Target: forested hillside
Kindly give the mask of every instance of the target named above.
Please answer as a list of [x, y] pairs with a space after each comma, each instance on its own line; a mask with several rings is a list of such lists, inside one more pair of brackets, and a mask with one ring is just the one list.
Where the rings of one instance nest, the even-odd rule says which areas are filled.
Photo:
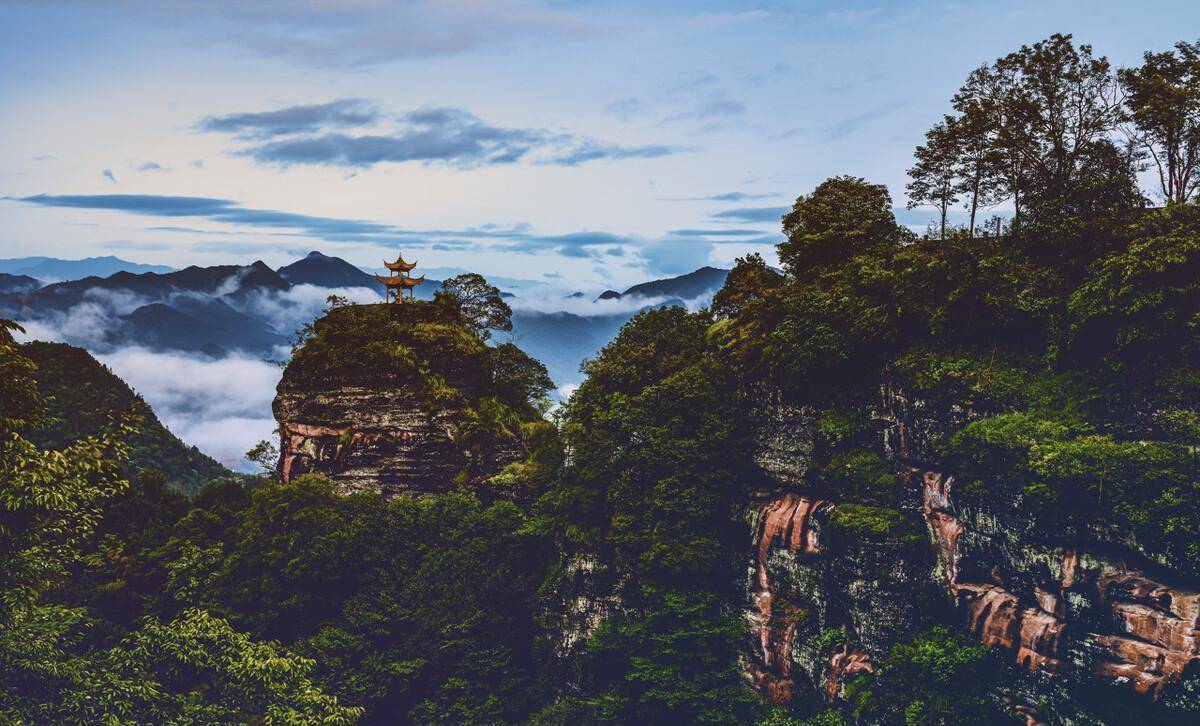
[[38, 367], [35, 376], [45, 408], [45, 418], [42, 425], [28, 434], [30, 441], [43, 448], [60, 449], [88, 436], [98, 435], [115, 420], [127, 415], [135, 416], [137, 420], [130, 423], [136, 429], [127, 441], [130, 450], [126, 470], [132, 473], [153, 469], [161, 473], [171, 485], [186, 494], [192, 494], [208, 481], [232, 474], [226, 468], [193, 446], [187, 446], [165, 428], [146, 404], [128, 385], [90, 355], [86, 350], [59, 343], [31, 342], [21, 346], [21, 352]]
[[[661, 308], [638, 313], [584, 370], [587, 379], [562, 408], [550, 412], [546, 369], [511, 345], [487, 345], [493, 332], [511, 329], [511, 309], [478, 275], [456, 277], [409, 310], [333, 305], [299, 340], [282, 392], [330, 421], [276, 406], [291, 428], [277, 473], [210, 483], [186, 502], [154, 476], [121, 477], [129, 452], [119, 421], [54, 453], [31, 442], [42, 402], [33, 361], [0, 330], [0, 550], [0, 717], [17, 723], [642, 724], [1189, 724], [1200, 718], [1200, 186], [1200, 47], [1186, 43], [1121, 72], [1069, 37], [1055, 36], [975, 70], [917, 152], [910, 191], [915, 202], [968, 208], [968, 225], [939, 224], [921, 237], [897, 223], [888, 189], [857, 177], [836, 176], [801, 195], [783, 219], [778, 272], [755, 254], [740, 259], [708, 309]], [[446, 486], [394, 487], [370, 462], [412, 463], [410, 453], [425, 445], [455, 450]], [[383, 390], [405, 414], [376, 422]], [[980, 224], [981, 210], [1000, 204], [1012, 214]]]

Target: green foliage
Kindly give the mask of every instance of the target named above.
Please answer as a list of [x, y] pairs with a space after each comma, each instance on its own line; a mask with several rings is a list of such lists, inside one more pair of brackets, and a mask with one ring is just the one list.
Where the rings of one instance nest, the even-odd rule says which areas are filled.
[[[314, 681], [346, 702], [367, 707], [368, 722], [387, 722], [389, 714], [405, 714], [414, 723], [512, 722], [536, 707], [527, 697], [537, 686], [534, 670], [535, 637], [532, 602], [549, 564], [542, 539], [524, 532], [524, 514], [507, 501], [485, 506], [469, 493], [385, 501], [373, 494], [339, 495], [325, 478], [309, 474], [285, 485], [269, 484], [253, 492], [216, 543], [193, 536], [191, 546], [180, 544], [178, 560], [189, 581], [204, 580], [205, 587], [176, 587], [173, 592], [183, 606], [203, 606], [256, 636], [275, 639], [316, 662]], [[195, 509], [175, 527], [182, 530]]]
[[925, 542], [924, 532], [917, 521], [898, 510], [891, 508], [867, 505], [854, 502], [840, 503], [829, 515], [829, 524], [833, 530], [839, 532], [839, 540], [847, 542], [855, 542], [863, 540], [892, 541], [911, 546]]
[[636, 617], [617, 616], [607, 621], [592, 640], [590, 652], [598, 670], [624, 677], [597, 700], [600, 723], [648, 723], [745, 724], [758, 710], [757, 698], [743, 686], [739, 672], [737, 643], [744, 633], [744, 621], [738, 616], [724, 614], [725, 604], [714, 594], [680, 591], [655, 593], [655, 607]]
[[259, 465], [261, 476], [273, 476], [279, 457], [278, 447], [271, 440], [260, 440], [243, 456], [246, 460]]
[[11, 723], [91, 724], [101, 722], [149, 724], [156, 723], [289, 723], [354, 724], [362, 709], [337, 705], [337, 700], [317, 690], [309, 677], [314, 662], [292, 656], [273, 643], [257, 643], [231, 629], [227, 623], [200, 610], [189, 611], [167, 624], [151, 618], [119, 644], [106, 650], [84, 650], [80, 647], [90, 623], [79, 611], [56, 607], [36, 609], [27, 620], [0, 632], [0, 660], [3, 664], [0, 717]]
[[[86, 436], [58, 450], [42, 451], [22, 435], [38, 422], [41, 405], [33, 378], [37, 368], [17, 350], [6, 325], [0, 325], [0, 379], [12, 397], [5, 403], [0, 424], [0, 572], [0, 718], [10, 723], [209, 723], [260, 720], [266, 723], [314, 722], [345, 725], [356, 721], [360, 710], [342, 707], [315, 688], [306, 676], [313, 663], [292, 658], [273, 644], [255, 643], [201, 610], [190, 611], [166, 625], [151, 617], [111, 648], [100, 645], [108, 631], [86, 609], [43, 604], [47, 595], [93, 602], [100, 613], [136, 609], [146, 593], [137, 593], [145, 552], [165, 539], [165, 528], [187, 506], [180, 495], [168, 490], [160, 473], [144, 471], [130, 495], [118, 472], [128, 453], [123, 441], [135, 430], [116, 421], [96, 436]], [[68, 581], [63, 575], [74, 570], [80, 575]]]
[[498, 288], [489, 284], [483, 276], [475, 273], [467, 273], [444, 280], [434, 299], [440, 304], [458, 310], [467, 324], [482, 338], [486, 340], [490, 335], [490, 331], [512, 331], [512, 310], [504, 301]]
[[9, 333], [17, 327], [5, 321], [0, 325], [0, 378], [6, 397], [0, 407], [0, 528], [0, 629], [36, 604], [45, 589], [61, 577], [95, 527], [101, 503], [128, 486], [119, 471], [128, 451], [124, 439], [133, 430], [127, 423], [115, 421], [97, 435], [83, 437], [60, 450], [42, 450], [26, 438], [31, 427], [37, 424], [43, 408], [34, 379], [36, 367], [23, 355]]
[[966, 426], [952, 441], [947, 457], [960, 478], [962, 496], [969, 502], [1006, 502], [1015, 508], [1038, 538], [1065, 543], [1084, 538], [1096, 524], [1134, 537], [1147, 552], [1167, 558], [1178, 568], [1195, 574], [1200, 530], [1200, 465], [1192, 448], [1161, 441], [1120, 441], [1108, 435], [1024, 413], [1011, 413], [984, 419]]
[[588, 686], [585, 697], [602, 723], [744, 723], [757, 709], [754, 697], [744, 688], [737, 665], [740, 639], [745, 626], [727, 610], [740, 586], [737, 576], [743, 534], [738, 515], [748, 470], [733, 384], [713, 359], [705, 334], [712, 320], [675, 307], [641, 313], [585, 368], [589, 376], [565, 408], [562, 436], [570, 456], [568, 468], [542, 499], [542, 528], [556, 533], [569, 552], [597, 559], [614, 580], [629, 583], [619, 591], [624, 611], [606, 622], [591, 640], [583, 665]]
[[768, 717], [757, 722], [755, 726], [848, 726], [850, 722], [839, 712], [835, 710], [826, 710], [807, 718], [798, 718], [790, 715], [782, 709], [777, 709], [772, 711]]
[[1172, 51], [1158, 53], [1145, 52], [1142, 67], [1120, 70], [1117, 74], [1126, 93], [1125, 104], [1139, 132], [1135, 139], [1151, 158], [1159, 180], [1161, 196], [1171, 204], [1184, 204], [1192, 200], [1200, 184], [1200, 43], [1178, 42]]
[[989, 691], [999, 677], [999, 667], [987, 647], [976, 642], [967, 635], [944, 627], [937, 627], [919, 634], [911, 641], [894, 645], [884, 664], [873, 674], [859, 677], [847, 685], [847, 700], [851, 705], [854, 717], [868, 723], [904, 723], [913, 726], [970, 723], [997, 723], [1009, 720], [990, 702]]
[[460, 313], [450, 306], [417, 301], [403, 304], [353, 305], [331, 309], [304, 330], [294, 349], [289, 371], [301, 377], [330, 375], [339, 372], [367, 372], [419, 377], [423, 375], [444, 375], [460, 366], [481, 365], [487, 350], [485, 344], [463, 321]]
[[783, 232], [788, 239], [777, 247], [781, 263], [788, 272], [798, 276], [814, 269], [835, 266], [854, 256], [886, 254], [907, 239], [907, 234], [897, 224], [891, 209], [892, 199], [884, 186], [870, 184], [860, 178], [844, 176], [827, 179], [809, 195], [797, 199], [793, 208], [783, 219]]
[[162, 425], [142, 399], [120, 379], [83, 349], [58, 343], [30, 342], [21, 346], [21, 352], [36, 364], [37, 387], [45, 406], [46, 417], [37, 428], [30, 429], [28, 439], [42, 448], [60, 449], [85, 437], [98, 435], [109, 427], [114, 419], [126, 417], [129, 428], [125, 443], [129, 450], [128, 461], [123, 470], [129, 477], [150, 468], [163, 474], [171, 484], [186, 494], [192, 494], [207, 481], [230, 474], [226, 468], [194, 447], [185, 445]]
[[501, 401], [508, 406], [518, 409], [534, 404], [540, 409], [544, 407], [541, 404], [555, 387], [544, 364], [529, 356], [513, 343], [507, 342], [493, 347], [489, 351], [493, 387]]

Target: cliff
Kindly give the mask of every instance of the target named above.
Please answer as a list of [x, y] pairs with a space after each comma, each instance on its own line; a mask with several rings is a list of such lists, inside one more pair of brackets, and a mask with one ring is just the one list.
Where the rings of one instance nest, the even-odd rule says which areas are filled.
[[1043, 722], [1034, 705], [1058, 691], [1105, 686], [1104, 697], [1134, 713], [1145, 713], [1146, 702], [1159, 700], [1187, 675], [1200, 671], [1200, 595], [1181, 563], [1146, 552], [1135, 542], [1098, 524], [1068, 547], [1028, 526], [1011, 500], [993, 498], [961, 505], [955, 501], [955, 475], [934, 464], [940, 444], [966, 419], [949, 422], [926, 419], [926, 409], [883, 385], [880, 406], [869, 414], [880, 426], [875, 448], [895, 473], [901, 498], [889, 515], [870, 519], [871, 511], [812, 470], [814, 439], [819, 438], [815, 413], [766, 390], [758, 390], [749, 419], [756, 432], [754, 457], [763, 474], [764, 489], [750, 506], [747, 518], [751, 534], [747, 583], [748, 675], [761, 693], [776, 704], [792, 703], [803, 691], [833, 703], [848, 680], [872, 671], [891, 646], [934, 623], [951, 623], [970, 632], [1027, 676], [1028, 703], [1013, 706], [1032, 723]]
[[284, 483], [311, 470], [328, 474], [343, 492], [374, 491], [389, 496], [445, 491], [457, 482], [479, 484], [526, 455], [519, 436], [519, 420], [496, 410], [489, 347], [465, 325], [455, 311], [431, 302], [399, 305], [364, 305], [336, 308], [317, 320], [297, 349], [278, 386], [272, 409], [280, 427], [281, 443], [277, 474]]

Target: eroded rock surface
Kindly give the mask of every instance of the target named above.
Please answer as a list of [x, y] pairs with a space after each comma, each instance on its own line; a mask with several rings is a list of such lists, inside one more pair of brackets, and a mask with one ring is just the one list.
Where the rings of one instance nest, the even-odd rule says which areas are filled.
[[[419, 336], [427, 337], [445, 327], [433, 305], [418, 304], [355, 306], [334, 310], [318, 323], [320, 333], [330, 333], [319, 326], [358, 326], [341, 343], [346, 350], [322, 353], [328, 358], [344, 352], [348, 363], [315, 363], [299, 356], [284, 370], [272, 408], [281, 434], [278, 476], [285, 483], [306, 472], [320, 472], [329, 476], [343, 492], [371, 491], [391, 496], [448, 490], [459, 476], [479, 483], [525, 455], [517, 440], [483, 446], [466, 446], [457, 432], [458, 416], [484, 392], [488, 375], [482, 356], [418, 345]], [[404, 351], [399, 364], [380, 364], [378, 355], [368, 365], [356, 364], [356, 346], [375, 346]], [[372, 326], [362, 324], [369, 315], [393, 326], [375, 331]], [[431, 380], [437, 381], [437, 391], [431, 392]], [[368, 338], [376, 331], [380, 339]]]
[[[849, 679], [873, 671], [875, 659], [884, 655], [896, 638], [908, 637], [933, 620], [931, 562], [896, 543], [846, 539], [829, 528], [825, 521], [836, 505], [832, 501], [787, 491], [761, 494], [753, 508], [754, 558], [750, 573], [749, 620], [753, 634], [750, 658], [750, 675], [757, 689], [773, 703], [788, 704], [805, 691], [833, 701]], [[827, 649], [820, 636], [836, 628], [854, 640]]]
[[[1033, 579], [1016, 560], [972, 564], [970, 571], [978, 575], [988, 563], [992, 566], [985, 581], [964, 573], [963, 536], [987, 539], [987, 535], [972, 534], [961, 522], [950, 500], [953, 478], [932, 470], [919, 473], [924, 485], [925, 512], [946, 584], [955, 597], [967, 626], [985, 643], [1000, 648], [1018, 664], [1031, 671], [1051, 675], [1067, 670], [1082, 670], [1090, 676], [1156, 698], [1189, 669], [1200, 667], [1200, 593], [1154, 580], [1122, 560], [1068, 548], [1043, 553], [1045, 560], [1059, 565], [1030, 588], [1017, 585]], [[1027, 560], [1033, 563], [1041, 559], [1035, 554]], [[972, 550], [985, 551], [986, 547], [976, 545]]]

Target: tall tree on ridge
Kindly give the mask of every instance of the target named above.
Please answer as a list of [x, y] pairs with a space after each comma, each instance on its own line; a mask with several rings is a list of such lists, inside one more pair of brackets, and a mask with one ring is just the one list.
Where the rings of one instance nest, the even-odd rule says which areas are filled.
[[1010, 146], [1028, 175], [1034, 193], [1041, 197], [1058, 198], [1069, 192], [1079, 170], [1096, 143], [1111, 137], [1121, 117], [1120, 89], [1107, 58], [1093, 56], [1091, 45], [1075, 46], [1070, 35], [1056, 34], [1047, 39], [1021, 49], [996, 62], [995, 69], [1003, 76], [1011, 75], [1015, 80], [1008, 100], [1003, 143]]
[[933, 204], [938, 208], [940, 216], [940, 239], [945, 240], [948, 208], [958, 202], [959, 187], [956, 163], [957, 157], [957, 145], [951, 125], [955, 121], [948, 117], [926, 133], [926, 144], [917, 147], [915, 154], [916, 164], [908, 170], [910, 181], [906, 188], [910, 197], [907, 208], [911, 209], [922, 204]]
[[1154, 162], [1158, 175], [1161, 193], [1168, 204], [1185, 204], [1200, 190], [1200, 43], [1178, 42], [1173, 51], [1158, 53], [1146, 52], [1141, 67], [1117, 71], [1120, 83], [1126, 93], [1125, 104], [1136, 127], [1133, 138]]

